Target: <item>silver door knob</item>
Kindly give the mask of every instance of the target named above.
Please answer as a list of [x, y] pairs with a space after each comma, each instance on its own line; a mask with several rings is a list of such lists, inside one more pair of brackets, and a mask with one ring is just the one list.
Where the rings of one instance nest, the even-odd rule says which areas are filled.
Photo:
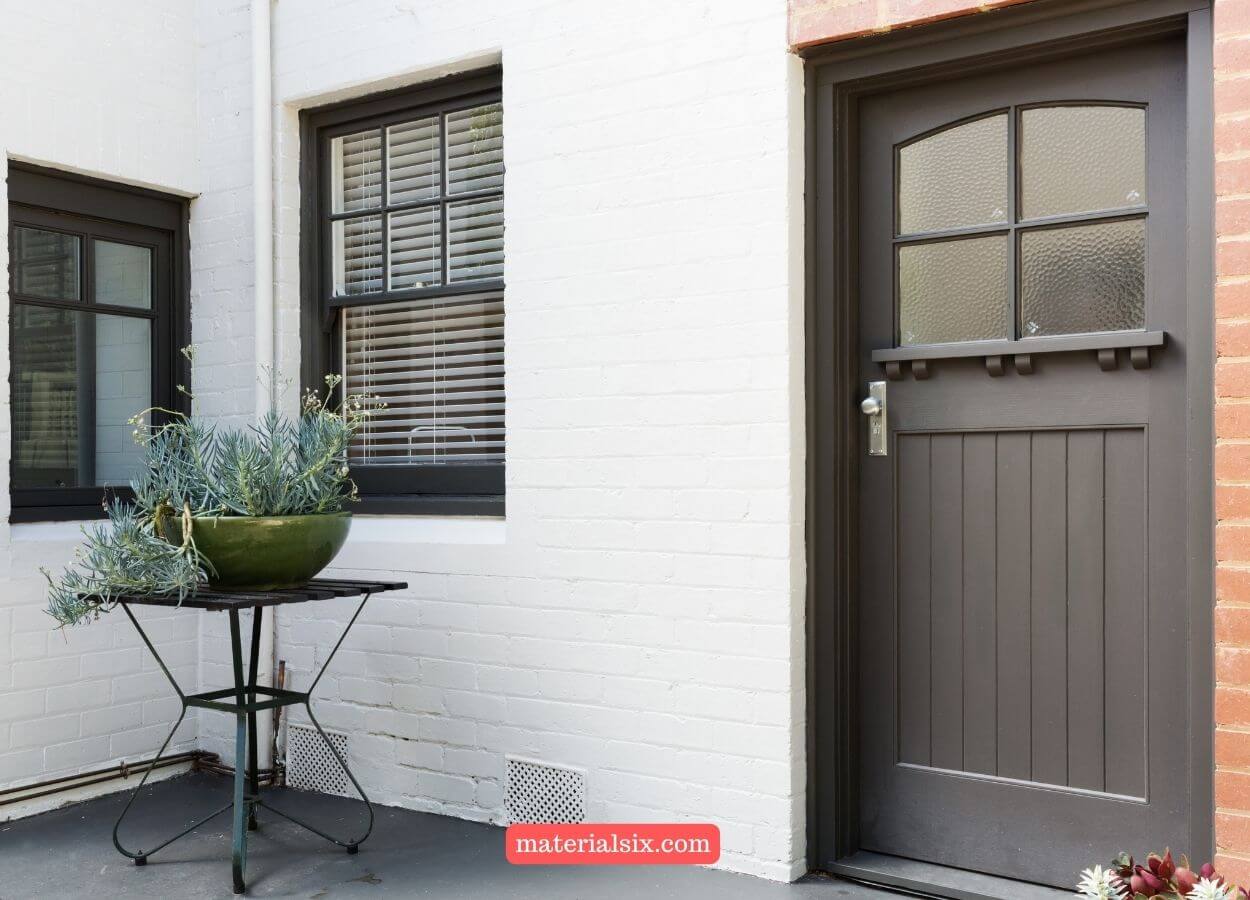
[[872, 395], [862, 400], [860, 406], [861, 410], [865, 415], [872, 416], [879, 415], [882, 411], [882, 404], [880, 400]]

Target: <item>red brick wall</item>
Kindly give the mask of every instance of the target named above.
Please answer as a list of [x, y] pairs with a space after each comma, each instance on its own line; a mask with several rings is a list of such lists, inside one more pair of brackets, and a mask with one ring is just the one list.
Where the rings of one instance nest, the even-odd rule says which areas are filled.
[[831, 41], [840, 40], [908, 25], [913, 25], [1018, 4], [1029, 0], [981, 0], [977, 3], [966, 0], [789, 0], [789, 38], [791, 46], [797, 49]]
[[[1216, 595], [1215, 638], [1216, 647], [1215, 766], [1217, 867], [1229, 878], [1250, 887], [1250, 0], [1215, 0], [1216, 289], [1215, 294], [1216, 338]], [[789, 38], [795, 49], [955, 16], [978, 13], [1028, 0], [790, 0]]]
[[1217, 867], [1242, 885], [1250, 885], [1250, 0], [1217, 0], [1215, 7], [1216, 289], [1216, 439], [1215, 456], [1216, 498], [1216, 717], [1215, 758]]

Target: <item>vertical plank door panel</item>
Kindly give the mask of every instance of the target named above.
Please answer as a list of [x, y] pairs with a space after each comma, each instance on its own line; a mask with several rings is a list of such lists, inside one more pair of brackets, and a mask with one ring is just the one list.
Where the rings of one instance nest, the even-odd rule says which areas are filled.
[[1006, 432], [998, 435], [996, 476], [997, 566], [996, 656], [997, 660], [997, 775], [1025, 780], [1031, 778], [1031, 650], [1030, 627], [1031, 489], [1031, 434], [1024, 432]]
[[993, 775], [997, 769], [996, 606], [996, 433], [967, 433], [964, 438], [963, 481], [963, 538], [964, 771]]
[[932, 619], [931, 642], [932, 673], [931, 696], [931, 766], [956, 770], [963, 769], [963, 632], [962, 619], [963, 577], [962, 554], [963, 528], [963, 437], [959, 434], [934, 434], [931, 439], [931, 609]]
[[1068, 505], [1067, 528], [1068, 562], [1068, 722], [1069, 786], [1102, 791], [1105, 783], [1104, 738], [1104, 601], [1103, 590], [1104, 564], [1104, 431], [1080, 430], [1068, 434]]
[[930, 764], [930, 699], [931, 667], [930, 554], [931, 545], [930, 524], [930, 437], [926, 435], [901, 435], [897, 441], [898, 467], [898, 603], [899, 759], [904, 762], [926, 766]]

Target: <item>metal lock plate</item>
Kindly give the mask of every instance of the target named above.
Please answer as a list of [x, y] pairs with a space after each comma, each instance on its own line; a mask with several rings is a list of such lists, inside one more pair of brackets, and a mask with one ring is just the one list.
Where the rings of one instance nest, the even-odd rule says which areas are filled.
[[884, 456], [888, 455], [887, 408], [887, 381], [875, 381], [868, 384], [869, 394], [861, 403], [861, 410], [868, 418], [868, 455], [873, 456]]

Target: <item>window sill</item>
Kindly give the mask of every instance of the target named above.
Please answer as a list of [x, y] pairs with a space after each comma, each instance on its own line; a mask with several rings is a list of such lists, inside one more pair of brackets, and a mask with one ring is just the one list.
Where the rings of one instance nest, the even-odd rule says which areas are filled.
[[10, 509], [9, 522], [14, 525], [21, 524], [26, 525], [68, 523], [78, 526], [92, 520], [100, 520], [107, 517], [99, 503], [90, 505], [54, 507], [15, 507]]
[[349, 511], [356, 515], [403, 516], [503, 517], [505, 513], [505, 498], [500, 495], [404, 495], [382, 496], [363, 496], [356, 504], [351, 505]]
[[78, 543], [83, 539], [82, 528], [98, 520], [79, 518], [74, 520], [52, 521], [23, 521], [11, 519], [10, 537], [13, 542], [34, 543]]
[[368, 515], [355, 513], [348, 541], [349, 548], [352, 544], [434, 544], [473, 545], [501, 545], [506, 543], [506, 523], [503, 518], [489, 517]]

